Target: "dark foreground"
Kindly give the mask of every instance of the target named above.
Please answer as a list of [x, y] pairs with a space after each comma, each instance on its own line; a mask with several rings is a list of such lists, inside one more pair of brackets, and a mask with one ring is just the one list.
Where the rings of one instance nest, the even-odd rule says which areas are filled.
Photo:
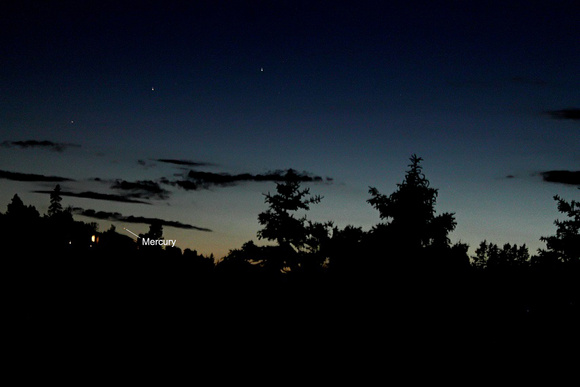
[[138, 260], [125, 262], [70, 259], [52, 259], [41, 261], [29, 259], [20, 260], [17, 264], [5, 262], [2, 270], [8, 304], [17, 312], [11, 314], [23, 324], [39, 327], [61, 321], [72, 330], [90, 326], [105, 330], [128, 321], [134, 331], [152, 325], [192, 328], [189, 333], [250, 336], [271, 333], [284, 336], [298, 332], [326, 337], [334, 334], [367, 335], [374, 331], [386, 334], [395, 328], [406, 330], [416, 326], [417, 333], [443, 328], [449, 333], [470, 331], [472, 337], [495, 328], [516, 332], [546, 322], [556, 323], [563, 328], [578, 319], [578, 272], [562, 266], [553, 272], [529, 270], [523, 273], [495, 273], [472, 271], [448, 274], [440, 272], [373, 272], [334, 276], [328, 273], [267, 276], [262, 273], [241, 273], [197, 272], [185, 261]]
[[223, 381], [260, 381], [277, 385], [282, 380], [300, 383], [310, 377], [329, 384], [331, 380], [365, 384], [396, 375], [435, 377], [426, 365], [445, 378], [459, 377], [458, 371], [471, 373], [469, 379], [489, 374], [488, 362], [513, 368], [513, 361], [547, 359], [574, 349], [578, 325], [577, 281], [564, 273], [532, 273], [526, 277], [495, 276], [472, 273], [462, 277], [429, 274], [369, 273], [364, 276], [333, 277], [326, 274], [269, 278], [263, 276], [196, 273], [184, 262], [132, 261], [52, 260], [41, 262], [25, 259], [16, 264], [4, 264], [2, 272], [5, 289], [4, 318], [7, 336], [16, 343], [8, 352], [25, 377], [41, 373], [44, 380], [116, 380], [120, 372], [130, 381], [138, 377], [164, 384], [178, 373], [194, 379], [209, 377]]

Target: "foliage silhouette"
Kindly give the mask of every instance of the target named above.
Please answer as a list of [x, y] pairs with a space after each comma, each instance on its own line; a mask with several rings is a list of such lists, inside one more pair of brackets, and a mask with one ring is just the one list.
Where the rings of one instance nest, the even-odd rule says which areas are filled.
[[453, 214], [447, 213], [435, 216], [435, 207], [438, 190], [430, 187], [430, 183], [422, 172], [421, 160], [423, 159], [412, 154], [410, 168], [406, 174], [403, 182], [397, 185], [397, 190], [388, 196], [379, 193], [377, 189], [372, 187], [368, 190], [372, 197], [368, 202], [379, 211], [380, 218], [388, 221], [382, 230], [392, 234], [408, 248], [413, 250], [431, 246], [448, 247], [450, 242], [448, 234], [455, 229], [456, 223]]
[[569, 202], [556, 195], [554, 198], [557, 202], [558, 211], [570, 218], [569, 220], [557, 220], [554, 222], [557, 227], [556, 236], [541, 237], [540, 240], [546, 243], [547, 250], [540, 250], [540, 259], [549, 260], [556, 260], [562, 262], [572, 263], [580, 261], [580, 202], [573, 200]]
[[329, 261], [328, 268], [331, 273], [339, 275], [348, 275], [353, 273], [353, 271], [361, 271], [363, 266], [364, 261], [363, 257], [353, 258], [359, 256], [362, 248], [365, 237], [365, 233], [361, 227], [355, 227], [350, 225], [342, 229], [335, 227], [333, 228], [332, 235], [328, 248]]
[[58, 184], [57, 184], [54, 189], [54, 190], [50, 195], [50, 205], [48, 211], [48, 216], [53, 216], [63, 211], [61, 204], [62, 198], [60, 195], [61, 191], [60, 185]]
[[495, 244], [482, 241], [475, 252], [476, 254], [473, 258], [473, 264], [476, 268], [494, 270], [507, 270], [525, 267], [530, 264], [530, 254], [525, 244], [519, 247], [515, 243], [512, 247], [508, 242], [501, 249]]
[[323, 198], [319, 195], [311, 196], [308, 188], [300, 189], [301, 177], [292, 170], [288, 170], [282, 183], [277, 183], [276, 188], [277, 193], [273, 195], [268, 192], [265, 196], [265, 202], [269, 206], [267, 210], [259, 214], [258, 221], [263, 227], [258, 233], [258, 238], [274, 241], [279, 245], [275, 255], [269, 256], [264, 260], [263, 265], [274, 271], [284, 271], [297, 272], [305, 268], [320, 266], [324, 258], [317, 254], [321, 250], [323, 241], [328, 238], [328, 230], [331, 225], [330, 223], [315, 223], [308, 221], [306, 216], [297, 217], [297, 211], [308, 211], [311, 204], [318, 204]]
[[415, 281], [425, 281], [434, 270], [456, 271], [466, 269], [468, 258], [464, 247], [458, 246], [453, 249], [450, 243], [449, 234], [457, 227], [454, 215], [450, 213], [436, 214], [435, 208], [438, 190], [431, 187], [429, 181], [422, 172], [422, 158], [412, 154], [409, 166], [402, 183], [397, 184], [397, 190], [389, 195], [382, 194], [374, 187], [368, 188], [371, 197], [368, 201], [379, 213], [381, 219], [386, 221], [375, 226], [369, 231], [365, 245], [365, 255], [373, 261], [372, 265], [381, 271], [404, 273], [411, 276], [423, 275]]
[[249, 241], [217, 262], [190, 249], [183, 251], [177, 247], [143, 246], [139, 238], [163, 239], [163, 228], [160, 222], [152, 222], [148, 231], [136, 240], [125, 234], [119, 234], [114, 226], [100, 233], [96, 223], [85, 223], [74, 219], [70, 207], [64, 210], [58, 184], [51, 195], [48, 214], [43, 216], [32, 206], [25, 205], [18, 195], [14, 195], [5, 212], [0, 214], [0, 241], [4, 265], [25, 266], [23, 277], [49, 288], [57, 283], [75, 281], [75, 287], [98, 287], [105, 283], [112, 289], [155, 289], [188, 306], [193, 301], [183, 299], [189, 294], [197, 305], [208, 300], [214, 300], [224, 307], [247, 316], [249, 309], [259, 315], [276, 311], [287, 318], [293, 314], [322, 319], [326, 327], [347, 316], [356, 316], [363, 321], [384, 321], [384, 315], [400, 318], [406, 321], [444, 316], [473, 321], [478, 319], [508, 317], [532, 321], [539, 316], [561, 318], [577, 316], [579, 303], [577, 279], [580, 272], [579, 238], [580, 209], [577, 201], [568, 202], [557, 196], [558, 210], [571, 219], [556, 221], [556, 235], [541, 238], [547, 247], [531, 257], [527, 247], [507, 243], [502, 247], [483, 240], [469, 261], [467, 244], [450, 242], [449, 234], [457, 227], [452, 213], [436, 214], [438, 190], [432, 187], [423, 173], [420, 157], [413, 155], [404, 179], [390, 196], [382, 194], [375, 188], [370, 188], [369, 204], [378, 211], [382, 222], [367, 231], [352, 224], [340, 229], [329, 222], [322, 223], [310, 220], [306, 215], [311, 205], [319, 203], [322, 198], [301, 187], [305, 183], [292, 169], [287, 172], [282, 182], [276, 184], [276, 193], [264, 195], [267, 209], [258, 215], [259, 231], [257, 237], [272, 243], [262, 246]]
[[146, 238], [150, 239], [159, 240], [163, 238], [163, 227], [161, 223], [162, 222], [153, 222], [150, 226], [149, 230], [147, 233], [140, 235], [141, 239]]
[[34, 221], [38, 219], [40, 215], [34, 206], [25, 206], [23, 202], [17, 194], [15, 194], [10, 202], [7, 206], [7, 210], [5, 214], [6, 217], [16, 223], [24, 223], [28, 221]]

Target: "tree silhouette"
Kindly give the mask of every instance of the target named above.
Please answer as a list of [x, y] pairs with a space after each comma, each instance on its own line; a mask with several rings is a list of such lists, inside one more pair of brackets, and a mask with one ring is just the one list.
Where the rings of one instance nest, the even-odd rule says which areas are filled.
[[415, 252], [424, 247], [448, 248], [450, 243], [448, 235], [457, 225], [452, 213], [444, 213], [440, 215], [435, 215], [435, 207], [438, 190], [432, 187], [422, 172], [421, 162], [422, 158], [412, 155], [410, 159], [411, 163], [402, 183], [397, 184], [397, 190], [388, 196], [381, 194], [376, 188], [370, 187], [369, 192], [373, 197], [367, 201], [379, 212], [380, 218], [387, 221], [387, 223], [375, 228], [374, 232], [382, 236], [389, 235], [390, 239], [409, 252]]
[[301, 264], [301, 269], [306, 272], [311, 273], [321, 270], [325, 264], [327, 264], [330, 257], [331, 233], [333, 222], [317, 222], [307, 221], [306, 229], [307, 233], [304, 249], [301, 253], [302, 257]]
[[117, 233], [115, 225], [111, 224], [110, 228], [100, 235], [100, 240], [97, 247], [100, 253], [110, 258], [120, 258], [125, 260], [129, 257], [134, 256], [137, 249], [137, 245], [132, 238], [127, 235]]
[[[39, 239], [44, 237], [44, 230], [41, 217], [35, 207], [31, 205], [27, 206], [23, 202], [16, 193], [7, 207], [7, 212], [1, 217], [0, 234], [0, 240], [4, 250], [2, 255], [8, 257], [18, 257], [22, 258], [29, 254], [36, 255], [42, 247], [42, 243]], [[32, 238], [36, 238], [36, 243], [30, 243]]]
[[21, 216], [22, 213], [25, 206], [23, 202], [17, 194], [15, 194], [12, 199], [10, 203], [7, 206], [6, 216], [14, 217]]
[[163, 238], [163, 228], [161, 223], [159, 222], [154, 222], [150, 224], [150, 226], [149, 231], [146, 233], [139, 236], [142, 238], [147, 238], [155, 240], [159, 240]]
[[51, 191], [50, 198], [50, 204], [48, 210], [48, 216], [53, 216], [62, 212], [62, 204], [61, 206], [62, 197], [60, 196], [61, 190], [61, 188], [59, 184], [57, 184], [54, 189], [52, 193]]
[[182, 255], [184, 260], [185, 260], [189, 263], [193, 270], [192, 274], [199, 275], [206, 275], [212, 271], [215, 266], [215, 262], [213, 258], [205, 257], [203, 255], [199, 255], [197, 251], [189, 249], [185, 249]]
[[223, 273], [239, 275], [245, 275], [249, 273], [254, 273], [268, 265], [272, 262], [271, 254], [269, 254], [272, 246], [258, 246], [252, 241], [248, 241], [239, 249], [233, 249], [229, 251], [228, 255], [223, 258], [216, 266], [219, 272]]
[[547, 250], [540, 249], [540, 259], [549, 260], [556, 260], [562, 262], [575, 262], [577, 265], [580, 261], [580, 202], [573, 200], [569, 202], [556, 195], [554, 198], [557, 202], [558, 211], [570, 218], [569, 220], [554, 220], [557, 227], [556, 235], [553, 236], [541, 237], [540, 240], [546, 243]]
[[[25, 205], [18, 195], [14, 195], [4, 214], [0, 213], [0, 242], [4, 264], [36, 270], [35, 280], [52, 286], [56, 278], [74, 277], [80, 282], [91, 277], [100, 282], [104, 276], [124, 284], [128, 281], [155, 277], [158, 283], [177, 289], [190, 290], [191, 283], [210, 290], [223, 289], [230, 306], [244, 305], [240, 312], [260, 298], [263, 302], [257, 310], [270, 312], [274, 304], [284, 310], [284, 316], [312, 317], [312, 312], [332, 316], [366, 316], [366, 321], [373, 321], [382, 315], [416, 317], [460, 316], [475, 317], [534, 316], [565, 317], [578, 314], [578, 275], [580, 271], [580, 203], [556, 198], [558, 209], [570, 219], [556, 221], [556, 235], [540, 238], [547, 244], [537, 257], [531, 257], [526, 246], [507, 243], [501, 247], [483, 240], [472, 258], [473, 265], [469, 265], [466, 243], [450, 245], [449, 234], [456, 226], [453, 214], [435, 214], [437, 189], [432, 188], [422, 171], [420, 158], [413, 155], [403, 181], [391, 195], [383, 195], [375, 188], [370, 188], [370, 204], [378, 210], [383, 222], [366, 233], [361, 227], [347, 226], [343, 229], [308, 220], [305, 213], [322, 199], [300, 187], [300, 177], [291, 170], [276, 187], [276, 193], [263, 194], [268, 208], [257, 216], [260, 226], [258, 237], [275, 243], [259, 247], [251, 241], [234, 250], [216, 264], [213, 255], [205, 257], [192, 250], [158, 246], [142, 246], [127, 235], [118, 234], [114, 226], [100, 234], [95, 223], [75, 221], [70, 210], [62, 208], [60, 187], [56, 186], [51, 197], [49, 215], [40, 216], [35, 207]], [[162, 222], [155, 222], [139, 238], [163, 239]], [[33, 266], [28, 264], [28, 259], [37, 259]]]
[[159, 245], [142, 245], [143, 241], [147, 239], [155, 240], [159, 240], [163, 239], [163, 228], [161, 222], [154, 222], [150, 224], [149, 231], [144, 234], [140, 234], [139, 237], [138, 243], [141, 250], [147, 258], [153, 258], [161, 256], [163, 249], [163, 247]]
[[276, 270], [282, 270], [286, 268], [297, 270], [300, 266], [299, 254], [297, 254], [319, 249], [316, 245], [317, 240], [323, 238], [322, 231], [326, 226], [320, 224], [307, 222], [306, 215], [299, 217], [295, 214], [299, 211], [308, 211], [311, 204], [316, 204], [320, 202], [322, 197], [318, 195], [311, 197], [309, 188], [301, 189], [299, 176], [292, 169], [286, 173], [284, 182], [276, 184], [277, 193], [273, 195], [268, 192], [265, 196], [265, 202], [269, 206], [267, 210], [259, 214], [258, 218], [259, 224], [264, 227], [258, 231], [258, 238], [277, 242], [279, 255], [272, 259]]
[[528, 249], [525, 244], [519, 247], [516, 244], [512, 245], [507, 243], [501, 248], [496, 244], [488, 243], [484, 239], [480, 244], [473, 257], [473, 266], [479, 269], [500, 270], [507, 271], [512, 269], [526, 267], [530, 262], [530, 255]]
[[7, 206], [6, 216], [14, 221], [18, 223], [25, 223], [29, 221], [39, 219], [39, 214], [34, 206], [26, 206], [17, 194], [15, 194], [11, 201]]
[[328, 268], [333, 275], [350, 276], [361, 271], [364, 261], [363, 257], [360, 257], [363, 244], [365, 237], [365, 233], [361, 227], [355, 227], [350, 225], [341, 230], [337, 227], [333, 227], [332, 237], [330, 241], [329, 254], [330, 258]]

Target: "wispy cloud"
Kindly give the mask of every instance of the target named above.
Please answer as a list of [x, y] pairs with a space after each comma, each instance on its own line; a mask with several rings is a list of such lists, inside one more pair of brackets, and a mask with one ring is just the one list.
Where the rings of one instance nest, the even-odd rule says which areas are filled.
[[206, 232], [212, 232], [212, 230], [207, 228], [186, 224], [176, 221], [170, 221], [162, 219], [138, 216], [124, 216], [117, 212], [96, 211], [92, 209], [84, 209], [76, 207], [72, 211], [76, 214], [96, 219], [114, 221], [130, 223], [149, 224], [149, 225], [155, 223], [165, 226], [189, 230], [194, 230]]
[[168, 199], [170, 195], [170, 191], [163, 189], [156, 181], [146, 180], [131, 182], [123, 180], [117, 180], [110, 186], [113, 189], [126, 192], [127, 196], [135, 198], [152, 199], [159, 199], [161, 200]]
[[542, 177], [544, 181], [554, 183], [558, 183], [570, 185], [576, 185], [580, 186], [580, 171], [558, 170], [549, 171], [541, 172]]
[[73, 147], [81, 147], [78, 144], [54, 142], [46, 140], [25, 140], [23, 141], [5, 141], [0, 144], [2, 147], [11, 148], [16, 148], [25, 149], [34, 148], [45, 149], [57, 152], [63, 152], [65, 149]]
[[152, 163], [145, 161], [147, 160], [140, 159], [138, 161], [137, 159], [137, 164], [145, 168], [146, 169], [148, 169], [156, 166], [158, 164], [151, 162]]
[[[278, 182], [287, 180], [291, 174], [295, 175], [298, 181], [305, 182], [324, 182], [323, 178], [319, 176], [315, 176], [310, 173], [305, 171], [299, 172], [290, 169], [288, 170], [278, 170], [262, 174], [253, 174], [249, 173], [235, 174], [206, 172], [190, 170], [185, 179], [172, 181], [163, 178], [162, 183], [177, 186], [187, 190], [193, 190], [208, 189], [214, 186], [231, 186], [246, 182]], [[333, 180], [330, 178], [326, 178], [327, 183]]]
[[[76, 193], [74, 192], [63, 191], [59, 194], [62, 196], [75, 197], [92, 199], [97, 200], [103, 200], [117, 202], [129, 203], [150, 204], [149, 202], [144, 201], [135, 199], [129, 196], [116, 195], [112, 194], [105, 194], [96, 192], [88, 191]], [[32, 192], [44, 194], [49, 194], [53, 192], [49, 190], [40, 190]]]
[[552, 118], [557, 119], [580, 120], [580, 108], [566, 108], [568, 109], [554, 110], [549, 111], [545, 112]]
[[188, 160], [176, 159], [155, 159], [155, 161], [171, 164], [183, 166], [190, 166], [194, 167], [207, 166], [213, 166], [213, 164], [205, 162], [200, 162]]
[[51, 176], [35, 174], [23, 173], [0, 170], [0, 179], [3, 179], [15, 181], [40, 182], [60, 182], [73, 181], [75, 180], [67, 178], [56, 176]]

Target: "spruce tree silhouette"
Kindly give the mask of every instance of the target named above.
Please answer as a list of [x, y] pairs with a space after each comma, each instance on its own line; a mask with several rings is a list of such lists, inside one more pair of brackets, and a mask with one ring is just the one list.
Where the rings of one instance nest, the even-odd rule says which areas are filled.
[[419, 260], [419, 256], [424, 256], [427, 250], [437, 254], [450, 249], [449, 233], [455, 229], [456, 222], [452, 213], [435, 214], [435, 207], [438, 190], [431, 187], [429, 182], [423, 173], [421, 164], [422, 158], [412, 155], [410, 159], [411, 163], [402, 183], [397, 184], [397, 190], [388, 196], [381, 194], [375, 187], [370, 187], [369, 192], [373, 197], [367, 201], [379, 212], [380, 218], [388, 222], [375, 226], [371, 232], [371, 243], [374, 247], [372, 255], [384, 255], [380, 250], [386, 250], [397, 259], [399, 264], [408, 265], [424, 264], [427, 262]]

